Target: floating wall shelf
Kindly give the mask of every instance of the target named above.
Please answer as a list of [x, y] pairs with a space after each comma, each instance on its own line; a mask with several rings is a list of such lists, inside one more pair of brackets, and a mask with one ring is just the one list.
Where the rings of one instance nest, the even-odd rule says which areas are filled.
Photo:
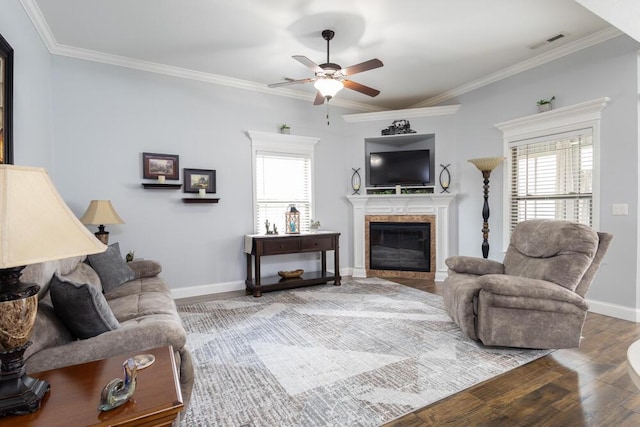
[[194, 198], [182, 198], [182, 202], [190, 204], [197, 203], [217, 203], [219, 202], [219, 198], [198, 198], [192, 197]]
[[142, 186], [146, 189], [155, 189], [172, 190], [176, 190], [181, 188], [183, 184], [170, 184], [164, 183], [166, 184], [156, 183], [142, 183]]

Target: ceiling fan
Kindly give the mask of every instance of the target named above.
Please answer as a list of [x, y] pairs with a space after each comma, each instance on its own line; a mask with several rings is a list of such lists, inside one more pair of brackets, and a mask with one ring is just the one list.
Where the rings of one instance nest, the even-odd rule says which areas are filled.
[[378, 59], [373, 59], [354, 65], [344, 68], [335, 63], [331, 63], [329, 57], [329, 45], [335, 34], [332, 30], [326, 29], [321, 33], [324, 40], [327, 40], [327, 62], [319, 65], [302, 55], [294, 55], [293, 58], [314, 71], [315, 76], [311, 78], [301, 79], [294, 79], [285, 77], [285, 81], [267, 85], [272, 88], [295, 84], [299, 84], [313, 82], [317, 90], [316, 97], [313, 104], [318, 105], [323, 104], [325, 100], [329, 101], [334, 95], [344, 87], [364, 94], [373, 97], [377, 96], [380, 92], [379, 90], [366, 86], [348, 79], [346, 77], [362, 72], [377, 68], [382, 67], [383, 63]]

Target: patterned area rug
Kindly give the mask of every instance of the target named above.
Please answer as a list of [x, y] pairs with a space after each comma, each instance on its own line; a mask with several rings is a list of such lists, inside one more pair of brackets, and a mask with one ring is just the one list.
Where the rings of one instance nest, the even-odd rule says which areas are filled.
[[196, 375], [193, 396], [182, 426], [377, 426], [497, 375], [546, 355], [549, 351], [486, 348], [466, 338], [444, 312], [442, 297], [376, 278], [347, 281], [340, 287], [328, 285], [263, 294], [261, 298], [247, 296], [183, 306], [179, 311], [188, 332], [188, 345], [193, 352]]

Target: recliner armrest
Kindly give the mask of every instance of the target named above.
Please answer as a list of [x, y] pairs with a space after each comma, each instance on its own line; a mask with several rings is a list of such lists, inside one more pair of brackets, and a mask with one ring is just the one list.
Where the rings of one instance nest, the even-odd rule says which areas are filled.
[[570, 303], [582, 309], [587, 310], [589, 306], [582, 297], [575, 293], [555, 283], [543, 280], [500, 274], [492, 274], [483, 276], [478, 278], [478, 282], [483, 290], [494, 294], [513, 297], [519, 297], [537, 299], [553, 300]]
[[457, 273], [473, 274], [477, 275], [496, 274], [504, 274], [504, 265], [496, 261], [482, 258], [463, 256], [453, 256], [446, 259], [445, 263], [449, 269]]

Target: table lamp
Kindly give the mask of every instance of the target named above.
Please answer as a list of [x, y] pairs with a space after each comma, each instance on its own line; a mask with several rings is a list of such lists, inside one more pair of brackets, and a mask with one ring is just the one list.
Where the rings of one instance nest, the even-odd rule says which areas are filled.
[[116, 212], [109, 200], [92, 200], [86, 211], [79, 220], [86, 225], [98, 225], [99, 231], [94, 234], [100, 241], [106, 245], [108, 244], [109, 234], [110, 233], [104, 230], [105, 225], [116, 224], [123, 224], [125, 223]]
[[484, 200], [482, 213], [483, 219], [483, 226], [482, 230], [483, 236], [482, 250], [483, 258], [488, 258], [489, 248], [488, 237], [489, 231], [488, 222], [490, 211], [488, 202], [489, 190], [489, 179], [492, 171], [501, 163], [506, 159], [503, 157], [491, 157], [487, 158], [479, 158], [467, 160], [476, 166], [482, 173], [484, 185], [483, 184], [484, 194]]
[[30, 344], [29, 338], [36, 318], [39, 286], [20, 282], [21, 271], [27, 265], [71, 257], [98, 253], [106, 250], [106, 246], [96, 239], [78, 220], [59, 195], [44, 169], [0, 164], [0, 254], [0, 415], [34, 413], [39, 407], [42, 399], [50, 387], [47, 382], [26, 376], [23, 354]]

